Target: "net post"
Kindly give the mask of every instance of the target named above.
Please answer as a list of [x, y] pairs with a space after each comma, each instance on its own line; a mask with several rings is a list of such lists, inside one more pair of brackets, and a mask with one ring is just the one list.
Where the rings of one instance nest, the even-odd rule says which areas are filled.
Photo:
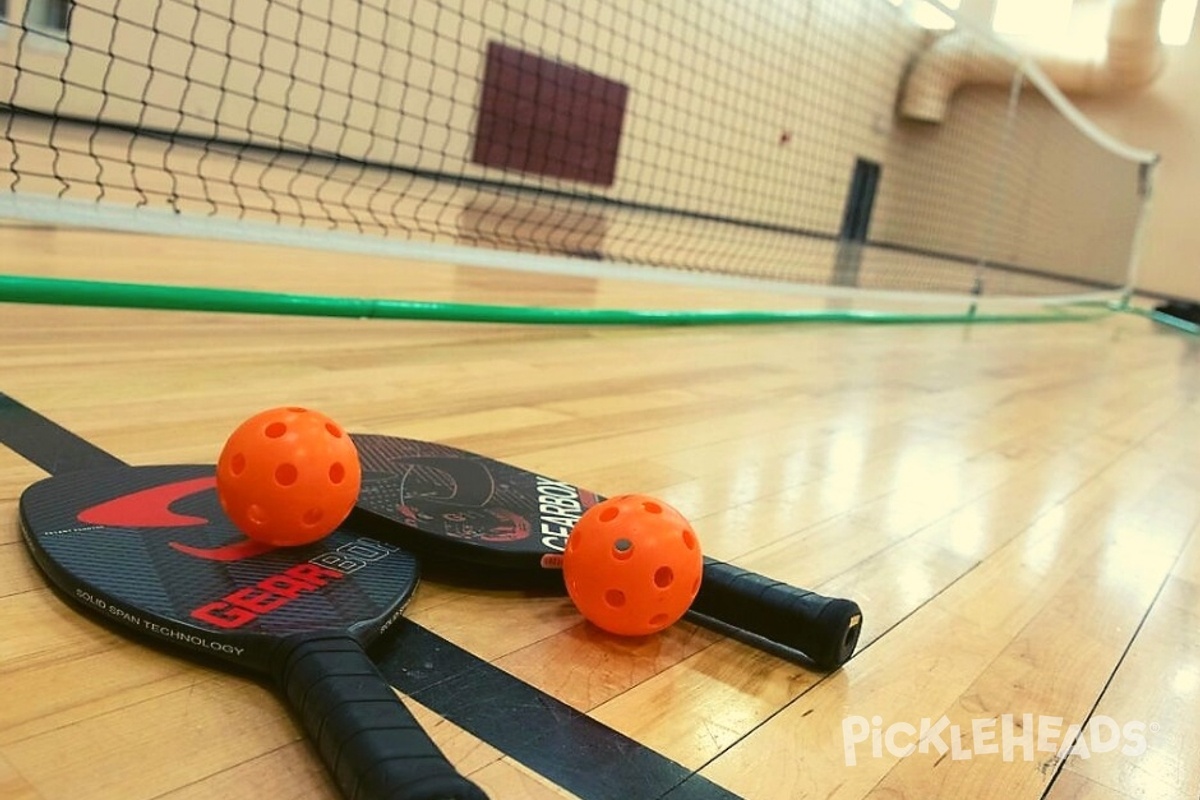
[[973, 295], [982, 296], [986, 293], [990, 254], [996, 263], [1004, 261], [999, 255], [1002, 234], [999, 221], [1008, 192], [1008, 174], [1012, 167], [1013, 151], [1012, 144], [1014, 128], [1024, 82], [1024, 74], [1021, 61], [1013, 63], [1013, 72], [1009, 83], [1003, 123], [999, 139], [998, 155], [993, 173], [989, 213], [984, 222], [987, 232], [981, 250], [981, 256], [976, 265], [973, 290]]
[[1157, 155], [1152, 159], [1140, 162], [1137, 179], [1137, 190], [1140, 202], [1129, 253], [1125, 284], [1122, 289], [1118, 307], [1123, 310], [1130, 307], [1133, 296], [1137, 289], [1137, 282], [1146, 227], [1149, 214], [1153, 201], [1154, 181], [1161, 160]]

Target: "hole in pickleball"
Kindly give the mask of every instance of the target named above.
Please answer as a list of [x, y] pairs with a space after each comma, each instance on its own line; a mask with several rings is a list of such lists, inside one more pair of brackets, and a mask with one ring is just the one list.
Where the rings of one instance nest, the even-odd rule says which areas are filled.
[[239, 475], [245, 470], [246, 464], [246, 459], [243, 453], [236, 453], [231, 460], [230, 468], [231, 467], [232, 474]]
[[325, 423], [325, 428], [329, 434], [336, 438], [340, 438], [343, 436], [343, 432], [341, 428], [332, 422]]
[[604, 600], [610, 607], [618, 608], [623, 607], [626, 601], [625, 593], [618, 589], [610, 589], [605, 592]]
[[674, 577], [673, 570], [668, 566], [664, 566], [657, 569], [654, 574], [654, 582], [656, 586], [663, 589], [667, 588], [673, 583]]
[[599, 518], [601, 522], [609, 522], [615, 519], [620, 514], [619, 509], [614, 506], [609, 506], [601, 511]]
[[683, 529], [682, 536], [685, 546], [690, 550], [695, 550], [697, 547], [697, 540], [695, 534], [689, 529]]
[[296, 406], [292, 407], [288, 407], [287, 410], [292, 412], [299, 413], [305, 413], [308, 409], [301, 407]]
[[662, 506], [654, 502], [649, 502], [649, 501], [642, 504], [645, 511], [654, 514], [661, 514], [663, 510]]
[[298, 478], [298, 471], [296, 467], [289, 463], [284, 463], [277, 466], [275, 473], [275, 480], [281, 486], [290, 486], [294, 484]]
[[284, 423], [276, 421], [269, 424], [265, 430], [265, 435], [269, 438], [281, 438], [287, 431], [287, 427]]
[[660, 627], [666, 625], [669, 619], [668, 615], [664, 613], [660, 613], [655, 615], [650, 619], [649, 624], [652, 627]]
[[307, 526], [315, 526], [321, 521], [324, 516], [324, 511], [319, 508], [310, 508], [303, 514], [302, 519], [303, 524]]
[[632, 556], [633, 550], [633, 543], [628, 539], [622, 538], [616, 540], [613, 545], [613, 557], [619, 560], [627, 560]]
[[329, 478], [332, 483], [337, 484], [341, 484], [345, 478], [346, 473], [345, 468], [340, 462], [334, 462], [329, 469]]

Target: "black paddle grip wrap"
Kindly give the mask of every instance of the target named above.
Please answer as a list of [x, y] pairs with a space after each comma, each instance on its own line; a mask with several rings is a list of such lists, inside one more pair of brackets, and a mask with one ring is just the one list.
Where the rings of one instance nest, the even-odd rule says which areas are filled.
[[487, 800], [482, 790], [457, 772], [404, 706], [356, 641], [349, 635], [298, 636], [285, 639], [274, 655], [273, 671], [280, 688], [316, 746], [320, 756], [347, 800]]
[[861, 630], [862, 614], [858, 604], [846, 599], [830, 598], [776, 581], [732, 565], [705, 558], [701, 589], [690, 609], [694, 611], [803, 653], [821, 670], [834, 670], [853, 655]]

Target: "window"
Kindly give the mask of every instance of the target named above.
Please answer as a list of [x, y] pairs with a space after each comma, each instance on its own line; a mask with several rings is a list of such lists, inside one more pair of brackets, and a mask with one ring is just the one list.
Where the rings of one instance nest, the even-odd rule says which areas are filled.
[[1191, 36], [1197, 5], [1197, 0], [1165, 0], [1162, 9], [1159, 30], [1159, 37], [1164, 44], [1177, 46], [1187, 44]]
[[[1064, 47], [1080, 51], [1101, 51], [1106, 36], [1108, 17], [1105, 3], [1080, 3], [1077, 8], [1072, 0], [994, 0], [992, 27], [997, 34], [1035, 40], [1044, 45], [1058, 49]], [[1166, 45], [1184, 45], [1190, 40], [1198, 0], [1164, 0], [1159, 24], [1159, 38]]]
[[28, 0], [25, 13], [25, 27], [44, 33], [61, 36], [67, 32], [71, 4], [70, 0]]
[[1070, 27], [1073, 0], [996, 0], [993, 15], [992, 26], [995, 32], [1000, 34], [1025, 37], [1046, 38], [1065, 35]]
[[[955, 24], [953, 19], [933, 3], [921, 1], [915, 3], [911, 11], [914, 21], [923, 27], [934, 30], [944, 30], [953, 28]], [[953, 10], [960, 8], [961, 0], [943, 0], [944, 5]]]
[[[954, 20], [934, 3], [927, 0], [889, 0], [895, 7], [903, 7], [913, 21], [925, 28], [933, 30], [948, 30], [955, 26]], [[942, 4], [953, 10], [958, 10], [961, 4], [961, 0], [941, 0]]]

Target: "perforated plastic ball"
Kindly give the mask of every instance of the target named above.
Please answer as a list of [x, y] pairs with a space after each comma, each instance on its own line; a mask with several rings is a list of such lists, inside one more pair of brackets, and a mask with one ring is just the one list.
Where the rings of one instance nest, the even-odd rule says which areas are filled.
[[618, 635], [642, 636], [658, 632], [676, 622], [688, 610], [700, 587], [703, 565], [700, 543], [689, 523], [674, 507], [647, 495], [627, 495], [606, 500], [590, 508], [573, 528], [565, 549], [563, 561], [564, 579], [571, 599], [584, 617], [600, 628]]
[[217, 489], [220, 502], [228, 517], [250, 538], [275, 546], [293, 546], [311, 543], [328, 535], [346, 518], [356, 502], [361, 484], [361, 468], [356, 448], [343, 428], [323, 413], [296, 407], [282, 407], [266, 410], [247, 419], [229, 437], [219, 457], [217, 468]]

